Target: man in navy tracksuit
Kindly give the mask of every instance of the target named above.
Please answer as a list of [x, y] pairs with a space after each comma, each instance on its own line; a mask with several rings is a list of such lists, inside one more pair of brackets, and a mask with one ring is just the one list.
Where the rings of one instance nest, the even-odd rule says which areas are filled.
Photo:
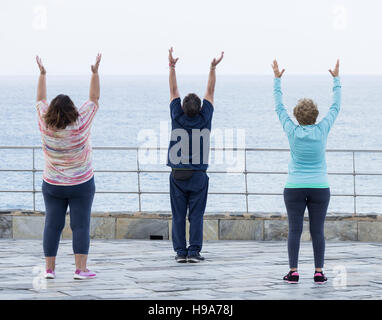
[[[203, 218], [207, 200], [209, 179], [206, 173], [208, 165], [210, 131], [213, 112], [213, 101], [216, 78], [215, 70], [217, 65], [223, 58], [223, 52], [219, 59], [214, 59], [211, 64], [206, 94], [202, 102], [196, 94], [189, 94], [184, 98], [182, 103], [179, 95], [176, 78], [175, 68], [178, 58], [173, 59], [173, 50], [172, 47], [169, 51], [169, 78], [171, 102], [170, 107], [172, 126], [171, 138], [168, 153], [167, 165], [173, 169], [170, 175], [170, 194], [172, 213], [172, 238], [174, 250], [177, 254], [175, 258], [178, 263], [191, 262], [199, 262], [205, 259], [200, 255], [203, 239]], [[186, 222], [187, 208], [190, 225], [189, 236], [189, 246], [187, 249], [186, 234]]]

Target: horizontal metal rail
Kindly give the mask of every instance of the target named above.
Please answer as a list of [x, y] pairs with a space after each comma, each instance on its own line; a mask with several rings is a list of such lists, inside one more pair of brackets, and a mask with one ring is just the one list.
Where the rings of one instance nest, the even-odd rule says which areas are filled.
[[[142, 170], [139, 159], [139, 150], [167, 150], [167, 148], [157, 147], [147, 147], [143, 148], [135, 147], [109, 146], [96, 146], [92, 150], [111, 151], [132, 151], [136, 152], [137, 161], [136, 162], [136, 169], [118, 170], [94, 170], [95, 173], [133, 173], [137, 174], [137, 191], [96, 191], [96, 193], [103, 194], [131, 194], [138, 195], [139, 208], [140, 212], [142, 208], [142, 195], [168, 195], [169, 191], [143, 191], [141, 184], [141, 174], [160, 174], [169, 173], [171, 170]], [[248, 196], [280, 196], [284, 193], [266, 192], [252, 192], [248, 191], [248, 186], [247, 175], [287, 175], [288, 171], [252, 171], [247, 169], [247, 153], [252, 152], [289, 152], [289, 149], [281, 148], [210, 148], [211, 151], [242, 151], [245, 156], [244, 170], [240, 171], [229, 171], [230, 174], [243, 174], [245, 177], [245, 192], [208, 192], [212, 195], [222, 195], [245, 196], [246, 200], [246, 212], [249, 212], [248, 201]], [[361, 197], [382, 198], [382, 194], [376, 194], [372, 193], [360, 194], [356, 192], [356, 177], [361, 176], [382, 176], [382, 167], [380, 172], [358, 172], [356, 169], [356, 161], [355, 154], [367, 153], [376, 154], [382, 154], [382, 150], [377, 150], [371, 149], [367, 150], [345, 149], [330, 149], [326, 152], [333, 153], [350, 153], [352, 157], [352, 171], [340, 172], [328, 172], [329, 175], [340, 176], [353, 176], [353, 193], [335, 193], [331, 196], [338, 197], [353, 197], [354, 201], [354, 210], [353, 215], [357, 215], [357, 198]], [[36, 201], [35, 197], [37, 193], [41, 193], [41, 190], [37, 190], [35, 186], [36, 173], [42, 173], [43, 169], [37, 169], [35, 163], [36, 163], [35, 154], [36, 150], [42, 150], [42, 146], [0, 146], [0, 150], [32, 150], [32, 168], [4, 169], [0, 169], [0, 172], [27, 173], [32, 173], [33, 177], [33, 185], [32, 189], [20, 190], [11, 189], [7, 190], [0, 190], [0, 193], [31, 193], [33, 196], [33, 210], [36, 210]], [[208, 172], [212, 174], [226, 174], [229, 172], [222, 170], [209, 170]]]
[[[138, 147], [113, 146], [93, 146], [92, 149], [95, 150], [116, 150], [114, 151], [123, 150], [127, 151], [148, 150], [167, 150], [167, 147], [146, 147], [142, 148]], [[279, 152], [288, 152], [291, 150], [287, 148], [221, 148], [211, 147], [210, 150], [215, 151], [249, 151], [249, 152], [253, 151], [257, 151], [257, 152], [261, 151], [272, 152], [272, 151]], [[351, 153], [353, 152], [358, 153], [382, 153], [382, 149], [329, 149], [325, 152], [330, 152]], [[42, 146], [0, 146], [0, 150], [5, 149], [14, 150], [21, 149], [30, 149], [28, 150], [36, 149], [34, 150], [42, 149]]]

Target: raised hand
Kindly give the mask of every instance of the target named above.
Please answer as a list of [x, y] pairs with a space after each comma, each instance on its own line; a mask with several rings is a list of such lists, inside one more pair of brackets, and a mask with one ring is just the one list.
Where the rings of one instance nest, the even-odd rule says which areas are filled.
[[91, 71], [94, 73], [98, 73], [99, 64], [100, 64], [102, 56], [100, 53], [98, 53], [96, 59], [96, 61], [94, 65], [91, 65]]
[[334, 69], [334, 70], [329, 69], [329, 71], [333, 77], [338, 77], [339, 75], [339, 60], [338, 58]]
[[273, 64], [271, 64], [271, 66], [273, 70], [275, 78], [281, 78], [283, 74], [285, 71], [285, 69], [282, 69], [281, 73], [279, 70], [279, 67], [277, 61], [275, 60], [274, 59]]
[[38, 56], [36, 56], [36, 61], [38, 66], [40, 70], [40, 74], [44, 75], [46, 74], [46, 70], [44, 66], [43, 65], [41, 58]]
[[172, 46], [169, 50], [169, 66], [171, 67], [175, 67], [176, 64], [179, 59], [180, 58], [174, 58], [173, 55], [173, 48]]
[[221, 56], [217, 59], [215, 57], [211, 63], [211, 68], [216, 68], [216, 67], [222, 60], [224, 56], [224, 52], [221, 52]]
[[42, 101], [47, 99], [46, 80], [46, 70], [44, 66], [43, 65], [41, 58], [38, 56], [36, 56], [36, 61], [38, 66], [40, 70], [40, 75], [38, 80], [37, 93], [37, 101]]

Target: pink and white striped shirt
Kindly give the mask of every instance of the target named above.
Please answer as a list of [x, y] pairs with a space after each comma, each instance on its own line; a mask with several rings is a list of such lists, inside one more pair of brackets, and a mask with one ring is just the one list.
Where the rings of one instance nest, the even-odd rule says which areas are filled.
[[45, 161], [45, 166], [43, 176], [43, 180], [49, 184], [69, 186], [83, 183], [91, 179], [94, 175], [92, 165], [92, 148], [90, 142], [90, 135], [92, 122], [99, 107], [95, 102], [88, 101], [79, 108], [79, 116], [76, 123], [68, 126], [64, 129], [54, 130], [47, 128], [43, 117], [48, 109], [48, 105], [47, 101], [39, 101], [37, 104], [38, 122], [41, 135]]

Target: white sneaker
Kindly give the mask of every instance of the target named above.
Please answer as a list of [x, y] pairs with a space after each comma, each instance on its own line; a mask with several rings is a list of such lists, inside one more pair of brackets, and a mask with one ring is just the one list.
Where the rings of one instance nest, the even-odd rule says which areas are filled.
[[47, 269], [44, 276], [45, 279], [55, 279], [56, 276], [55, 271], [51, 270], [52, 269]]
[[73, 278], [77, 280], [82, 280], [95, 278], [96, 276], [96, 274], [95, 273], [90, 271], [91, 270], [86, 269], [86, 271], [82, 271], [78, 269], [77, 269], [74, 274]]

